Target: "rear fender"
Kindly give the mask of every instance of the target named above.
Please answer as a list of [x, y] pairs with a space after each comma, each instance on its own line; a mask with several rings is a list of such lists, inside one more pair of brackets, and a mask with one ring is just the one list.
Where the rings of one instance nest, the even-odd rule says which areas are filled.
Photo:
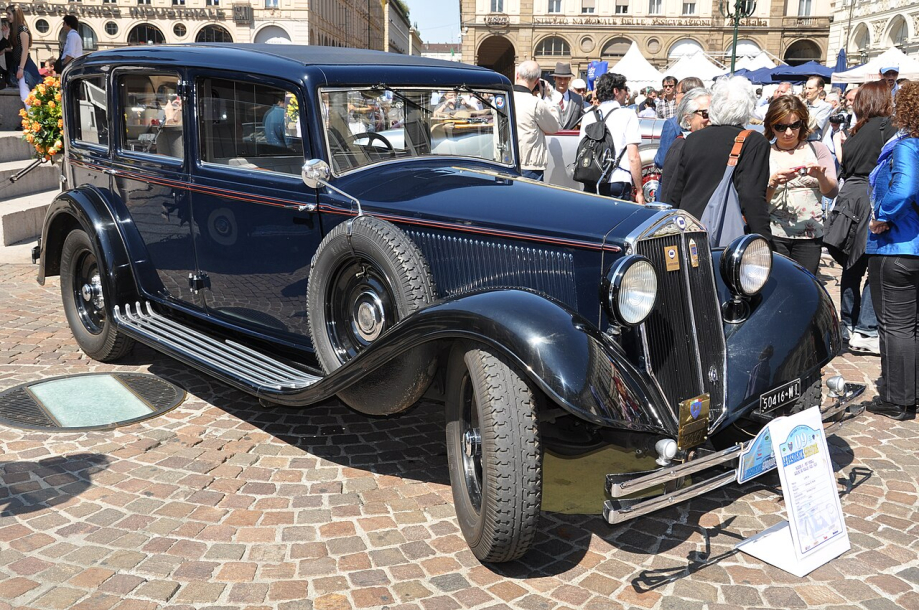
[[465, 339], [483, 344], [505, 355], [558, 406], [580, 419], [599, 425], [621, 429], [675, 435], [678, 424], [653, 382], [631, 363], [616, 343], [598, 331], [585, 319], [562, 304], [526, 290], [507, 289], [486, 291], [465, 295], [419, 310], [402, 320], [361, 355], [345, 364], [314, 386], [294, 391], [262, 389], [258, 395], [279, 404], [298, 405], [310, 404], [357, 383], [369, 373], [408, 350], [432, 341]]
[[[763, 290], [750, 301], [751, 309], [749, 317], [741, 324], [724, 324], [727, 352], [727, 422], [735, 419], [758, 404], [760, 394], [796, 379], [809, 380], [819, 376], [821, 369], [840, 353], [841, 343], [835, 306], [825, 289], [815, 277], [798, 264], [783, 256], [774, 253], [772, 272]], [[715, 273], [721, 303], [730, 300], [731, 294], [719, 274]], [[713, 253], [713, 264], [719, 269], [722, 250]]]

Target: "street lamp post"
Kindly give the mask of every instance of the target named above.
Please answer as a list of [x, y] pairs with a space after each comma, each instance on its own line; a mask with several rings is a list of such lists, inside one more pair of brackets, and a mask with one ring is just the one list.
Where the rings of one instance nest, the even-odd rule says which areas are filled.
[[732, 8], [729, 0], [720, 0], [719, 7], [722, 17], [730, 19], [733, 23], [733, 40], [731, 58], [731, 75], [734, 75], [737, 52], [738, 29], [740, 21], [752, 15], [756, 8], [756, 0], [735, 0]]

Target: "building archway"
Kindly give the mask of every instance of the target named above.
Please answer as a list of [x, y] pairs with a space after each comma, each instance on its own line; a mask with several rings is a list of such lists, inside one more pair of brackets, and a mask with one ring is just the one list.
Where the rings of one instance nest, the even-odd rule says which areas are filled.
[[887, 29], [886, 46], [901, 47], [906, 44], [910, 37], [909, 26], [905, 18], [901, 15], [896, 15], [891, 21]]
[[516, 53], [513, 45], [510, 40], [502, 36], [493, 35], [486, 38], [480, 45], [477, 53], [476, 64], [493, 70], [504, 75], [512, 81], [514, 80], [515, 62]]
[[861, 23], [855, 28], [854, 33], [850, 39], [847, 51], [849, 55], [854, 58], [858, 58], [862, 52], [867, 52], [871, 44], [870, 31], [866, 23]]
[[679, 40], [672, 45], [668, 54], [668, 60], [677, 60], [684, 56], [690, 56], [699, 53], [704, 53], [703, 46], [695, 40], [690, 38], [685, 38]]
[[196, 35], [195, 42], [206, 42], [229, 43], [233, 42], [232, 36], [227, 29], [218, 25], [210, 24], [203, 27]]
[[823, 57], [823, 53], [819, 45], [811, 40], [803, 39], [794, 42], [787, 47], [783, 58], [786, 63], [791, 66], [795, 66], [812, 61], [820, 62]]
[[130, 45], [163, 44], [166, 42], [165, 37], [161, 30], [152, 24], [142, 23], [131, 29], [127, 37], [127, 43]]
[[261, 44], [291, 44], [291, 39], [287, 32], [281, 27], [274, 25], [269, 25], [259, 30], [255, 35], [253, 42]]
[[[742, 40], [738, 40], [737, 45], [737, 51], [736, 58], [747, 57], [755, 57], [762, 51], [761, 46], [754, 41], [744, 39]], [[733, 45], [729, 45], [726, 49], [726, 57], [730, 58], [732, 53]]]
[[603, 46], [600, 54], [602, 60], [609, 61], [617, 61], [623, 57], [632, 45], [632, 40], [622, 37], [615, 37], [610, 40]]

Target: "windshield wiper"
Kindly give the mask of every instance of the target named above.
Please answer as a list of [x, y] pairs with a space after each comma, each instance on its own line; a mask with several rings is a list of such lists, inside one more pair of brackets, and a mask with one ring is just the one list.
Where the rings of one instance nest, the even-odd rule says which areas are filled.
[[461, 84], [458, 89], [471, 94], [477, 98], [482, 103], [497, 113], [504, 118], [507, 118], [506, 113], [495, 106], [485, 97], [482, 94], [465, 84]]

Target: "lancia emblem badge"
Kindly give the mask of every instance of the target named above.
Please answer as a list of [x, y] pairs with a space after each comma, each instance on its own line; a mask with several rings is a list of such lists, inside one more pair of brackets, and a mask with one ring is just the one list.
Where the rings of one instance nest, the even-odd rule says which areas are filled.
[[505, 101], [503, 96], [497, 96], [495, 100], [496, 104], [497, 109], [501, 109], [504, 107]]
[[698, 251], [697, 245], [694, 239], [689, 239], [689, 248], [691, 265], [695, 268], [699, 266], [699, 262]]
[[693, 419], [697, 419], [701, 411], [702, 406], [702, 402], [700, 399], [696, 399], [691, 402], [690, 407], [690, 413]]
[[719, 377], [716, 368], [713, 366], [711, 366], [708, 372], [709, 381], [713, 383], [717, 382]]
[[681, 231], [685, 231], [686, 227], [686, 222], [685, 218], [681, 216], [677, 216], [676, 219], [676, 224]]

